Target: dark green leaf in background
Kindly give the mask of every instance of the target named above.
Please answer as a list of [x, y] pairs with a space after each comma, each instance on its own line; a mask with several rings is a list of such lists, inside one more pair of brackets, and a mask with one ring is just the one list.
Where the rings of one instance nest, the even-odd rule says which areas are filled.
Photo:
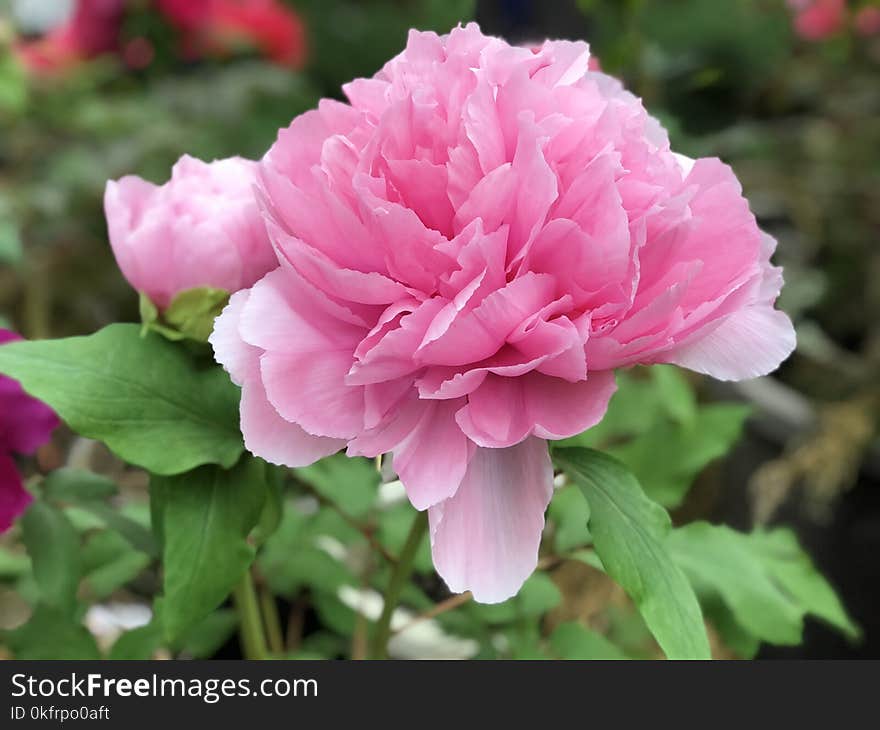
[[360, 517], [366, 514], [375, 503], [380, 476], [372, 461], [362, 458], [349, 458], [341, 453], [321, 460], [310, 466], [293, 470], [297, 477], [307, 483], [326, 499], [344, 509], [346, 513], [354, 517]]
[[39, 589], [42, 604], [72, 616], [76, 605], [76, 594], [80, 574], [79, 561], [80, 538], [73, 526], [61, 510], [38, 498], [30, 506], [21, 519], [24, 543], [33, 564], [33, 574]]
[[572, 660], [622, 660], [628, 658], [622, 650], [609, 641], [606, 637], [575, 622], [566, 622], [557, 626], [549, 637], [549, 643], [553, 652], [558, 658]]
[[83, 660], [100, 658], [100, 653], [94, 639], [88, 629], [65, 612], [49, 606], [39, 605], [26, 623], [12, 631], [6, 632], [3, 638], [18, 660], [61, 660], [70, 659]]

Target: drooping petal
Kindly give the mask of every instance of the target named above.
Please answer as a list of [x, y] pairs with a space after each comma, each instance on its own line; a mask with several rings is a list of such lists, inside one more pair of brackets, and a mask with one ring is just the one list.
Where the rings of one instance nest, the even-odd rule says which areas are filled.
[[455, 495], [429, 510], [432, 550], [435, 567], [453, 592], [471, 591], [477, 601], [494, 604], [513, 596], [536, 567], [545, 511], [553, 492], [553, 471], [546, 442], [535, 437], [516, 446], [504, 449], [477, 449], [471, 459], [466, 473]]

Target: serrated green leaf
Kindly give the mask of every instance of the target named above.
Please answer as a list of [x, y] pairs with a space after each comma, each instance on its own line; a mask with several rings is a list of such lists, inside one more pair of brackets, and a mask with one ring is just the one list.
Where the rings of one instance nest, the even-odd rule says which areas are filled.
[[616, 459], [590, 449], [567, 448], [554, 450], [554, 456], [573, 482], [580, 487], [590, 506], [590, 527], [595, 549], [609, 575], [624, 588], [633, 600], [666, 655], [672, 659], [704, 659], [710, 656], [708, 641], [698, 602], [685, 575], [672, 560], [664, 544], [671, 525], [668, 514], [662, 507], [647, 498], [633, 475]]
[[23, 541], [33, 564], [33, 574], [39, 589], [42, 603], [72, 616], [76, 603], [76, 594], [80, 572], [79, 563], [80, 538], [75, 529], [62, 511], [42, 500], [34, 500], [21, 519]]
[[153, 483], [161, 494], [161, 517], [163, 536], [164, 593], [161, 614], [166, 637], [172, 641], [182, 636], [224, 600], [254, 559], [254, 549], [246, 539], [259, 518], [266, 496], [264, 462], [245, 457], [232, 471], [209, 466], [175, 477], [154, 477]]
[[815, 568], [790, 531], [781, 528], [769, 532], [741, 533], [722, 525], [697, 522], [675, 530], [668, 536], [667, 543], [675, 560], [691, 577], [702, 591], [719, 596], [729, 608], [735, 621], [746, 631], [761, 640], [775, 644], [792, 645], [801, 642], [804, 616], [809, 613], [819, 617], [853, 638], [859, 636], [859, 629], [850, 619], [833, 590]]
[[20, 381], [28, 392], [51, 405], [75, 432], [102, 441], [122, 459], [160, 475], [179, 474], [202, 464], [215, 463], [230, 468], [244, 450], [238, 424], [238, 390], [218, 367], [200, 368], [183, 349], [151, 334], [141, 338], [137, 325], [112, 324], [92, 336], [54, 340], [11, 343], [0, 349], [0, 371]]
[[622, 445], [608, 448], [607, 453], [624, 463], [634, 474], [649, 497], [667, 508], [679, 505], [696, 476], [712, 461], [726, 454], [740, 437], [744, 423], [750, 411], [749, 406], [721, 403], [701, 407], [688, 424], [682, 424], [667, 420], [658, 420], [650, 429]]

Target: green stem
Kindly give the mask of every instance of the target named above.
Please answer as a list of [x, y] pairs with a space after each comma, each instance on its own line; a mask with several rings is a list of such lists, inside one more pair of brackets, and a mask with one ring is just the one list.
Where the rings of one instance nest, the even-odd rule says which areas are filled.
[[264, 584], [260, 590], [260, 600], [269, 648], [274, 654], [282, 654], [284, 651], [284, 641], [280, 623], [280, 620], [275, 599], [271, 591]]
[[263, 660], [268, 658], [268, 651], [256, 592], [251, 571], [247, 570], [233, 592], [234, 601], [239, 615], [240, 627], [240, 641], [245, 658], [249, 660]]
[[391, 620], [403, 589], [412, 573], [414, 559], [428, 526], [427, 511], [418, 512], [413, 522], [403, 548], [393, 569], [389, 583], [384, 596], [383, 610], [374, 631], [371, 655], [373, 659], [387, 659], [387, 645], [391, 635]]

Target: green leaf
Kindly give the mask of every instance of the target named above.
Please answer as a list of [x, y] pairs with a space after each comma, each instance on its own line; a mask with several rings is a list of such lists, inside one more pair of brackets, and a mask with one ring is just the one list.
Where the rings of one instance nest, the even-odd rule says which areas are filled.
[[735, 621], [748, 633], [763, 641], [785, 645], [797, 644], [802, 640], [803, 618], [808, 613], [819, 617], [854, 639], [859, 635], [859, 628], [851, 621], [833, 590], [817, 571], [790, 531], [779, 529], [768, 532], [740, 533], [722, 525], [697, 522], [675, 530], [668, 537], [667, 544], [675, 560], [691, 577], [700, 591], [709, 595], [717, 594], [729, 608]]
[[50, 606], [38, 605], [31, 617], [26, 623], [14, 630], [6, 633], [5, 642], [12, 650], [17, 660], [91, 660], [100, 658], [100, 653], [93, 637], [86, 627], [64, 612]]
[[559, 658], [569, 660], [623, 660], [628, 658], [624, 652], [602, 635], [587, 628], [577, 622], [566, 622], [557, 626], [549, 637], [549, 644], [554, 654]]
[[63, 468], [50, 473], [42, 483], [42, 490], [48, 500], [59, 505], [74, 505], [96, 517], [101, 524], [117, 532], [127, 540], [134, 548], [151, 556], [158, 557], [158, 547], [154, 537], [148, 528], [129, 518], [106, 503], [105, 499], [117, 494], [117, 487], [113, 481], [103, 476], [87, 471], [69, 468]]
[[288, 597], [294, 597], [303, 587], [313, 588], [333, 593], [342, 585], [357, 583], [350, 570], [321, 546], [321, 539], [329, 537], [322, 528], [324, 511], [308, 517], [297, 510], [294, 505], [286, 503], [279, 529], [266, 541], [259, 558], [259, 566], [273, 592]]
[[576, 486], [569, 485], [555, 491], [548, 509], [548, 515], [555, 524], [554, 545], [557, 554], [564, 554], [575, 548], [590, 544], [592, 539], [587, 526], [590, 516], [589, 506]]
[[683, 424], [664, 419], [659, 420], [646, 431], [625, 444], [608, 448], [606, 452], [625, 464], [634, 474], [650, 498], [667, 507], [673, 507], [679, 504], [696, 476], [713, 460], [724, 455], [740, 437], [744, 423], [750, 411], [749, 407], [738, 404], [713, 404], [699, 409], [688, 423]]
[[208, 615], [187, 633], [182, 639], [175, 643], [175, 647], [184, 655], [199, 659], [211, 658], [229, 639], [238, 625], [238, 617], [235, 611], [230, 609], [223, 609], [212, 612]]
[[61, 468], [50, 473], [43, 481], [41, 487], [46, 498], [54, 502], [72, 504], [105, 499], [116, 494], [118, 490], [116, 484], [108, 478], [88, 471], [71, 468]]
[[567, 448], [554, 451], [555, 458], [575, 484], [580, 487], [589, 504], [591, 513], [589, 526], [596, 551], [609, 575], [627, 591], [663, 650], [670, 659], [704, 659], [710, 656], [708, 641], [699, 605], [687, 578], [672, 560], [663, 542], [672, 525], [665, 509], [647, 498], [633, 475], [616, 459], [590, 449]]
[[148, 624], [125, 632], [116, 640], [110, 650], [108, 660], [151, 660], [155, 653], [162, 645], [162, 628], [160, 622], [153, 620]]
[[322, 496], [354, 517], [364, 516], [374, 505], [380, 480], [380, 475], [372, 462], [363, 458], [348, 458], [343, 453], [325, 458], [310, 466], [293, 470], [297, 477], [311, 486]]
[[677, 422], [685, 425], [692, 424], [697, 414], [697, 404], [694, 392], [687, 380], [679, 368], [669, 365], [657, 365], [651, 367], [650, 371], [660, 403], [666, 412]]
[[4, 218], [0, 218], [0, 265], [15, 265], [21, 262], [23, 255], [23, 249], [18, 229], [13, 221]]
[[81, 552], [82, 574], [82, 585], [91, 603], [103, 600], [138, 576], [150, 562], [149, 556], [132, 548], [126, 540], [117, 533], [105, 530], [89, 535]]
[[153, 334], [141, 338], [137, 325], [115, 324], [87, 337], [12, 343], [0, 348], [0, 371], [20, 381], [28, 392], [51, 405], [75, 432], [102, 441], [122, 459], [160, 475], [177, 474], [210, 462], [231, 468], [243, 451], [238, 422], [238, 390], [219, 367], [199, 368], [185, 350]]
[[216, 467], [202, 467], [190, 473], [173, 477], [154, 477], [153, 484], [159, 484], [162, 496], [161, 515], [163, 536], [164, 595], [161, 613], [166, 637], [173, 642], [223, 602], [254, 559], [254, 549], [246, 539], [259, 518], [266, 496], [265, 463], [252, 458], [245, 458], [232, 470], [222, 470]]
[[103, 502], [89, 501], [83, 501], [81, 506], [101, 521], [105, 527], [113, 530], [126, 540], [135, 549], [153, 557], [159, 557], [159, 548], [156, 540], [151, 531], [138, 522], [124, 515], [118, 510]]
[[31, 560], [26, 554], [13, 551], [4, 547], [0, 547], [0, 580], [14, 580], [31, 571]]
[[80, 539], [75, 529], [62, 511], [42, 500], [36, 500], [30, 506], [21, 519], [24, 543], [32, 560], [34, 577], [39, 588], [42, 603], [72, 615], [76, 604], [76, 594], [80, 572], [79, 565], [79, 551]]

